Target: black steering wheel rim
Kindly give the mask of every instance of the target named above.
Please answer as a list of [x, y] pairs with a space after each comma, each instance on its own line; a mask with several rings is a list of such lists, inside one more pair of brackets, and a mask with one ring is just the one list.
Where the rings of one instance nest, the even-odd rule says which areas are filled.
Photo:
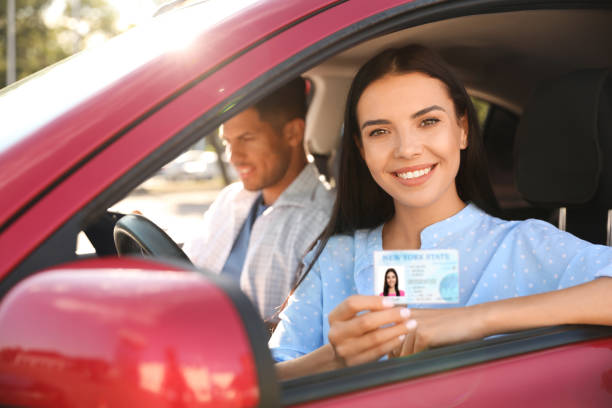
[[120, 256], [137, 254], [177, 259], [191, 263], [188, 257], [182, 250], [164, 231], [151, 221], [143, 216], [135, 214], [128, 214], [119, 219], [116, 223], [113, 232], [113, 236], [117, 252]]

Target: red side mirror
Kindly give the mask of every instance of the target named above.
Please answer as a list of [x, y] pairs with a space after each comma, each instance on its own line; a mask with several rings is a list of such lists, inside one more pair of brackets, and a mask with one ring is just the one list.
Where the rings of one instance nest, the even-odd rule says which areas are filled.
[[81, 262], [32, 276], [17, 284], [0, 303], [0, 405], [38, 407], [234, 407], [279, 406], [279, 394], [272, 361], [266, 345], [263, 324], [247, 298], [235, 287], [222, 282], [219, 278], [195, 272], [160, 270], [160, 264], [142, 260], [128, 260], [124, 258]]

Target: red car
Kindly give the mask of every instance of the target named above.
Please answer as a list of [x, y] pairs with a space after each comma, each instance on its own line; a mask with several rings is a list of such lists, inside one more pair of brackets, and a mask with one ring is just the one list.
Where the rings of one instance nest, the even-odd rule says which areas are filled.
[[[306, 137], [310, 151], [321, 159], [332, 157], [340, 135], [344, 101], [352, 75], [365, 60], [387, 46], [418, 42], [440, 51], [477, 99], [496, 194], [508, 217], [551, 217], [559, 200], [531, 197], [513, 183], [513, 171], [531, 151], [544, 171], [557, 152], [556, 142], [534, 142], [540, 136], [525, 131], [524, 119], [531, 111], [531, 95], [541, 82], [583, 69], [612, 67], [612, 4], [604, 1], [420, 0], [207, 0], [170, 11], [92, 51], [85, 52], [11, 86], [0, 93], [0, 349], [0, 407], [252, 407], [301, 406], [308, 407], [403, 406], [421, 407], [612, 406], [612, 329], [592, 326], [542, 328], [428, 351], [409, 357], [359, 366], [284, 382], [277, 382], [264, 328], [255, 310], [236, 285], [196, 269], [180, 258], [180, 251], [149, 224], [124, 225], [119, 253], [144, 251], [153, 257], [117, 257], [112, 235], [117, 215], [107, 210], [162, 167], [235, 114], [297, 74], [309, 78], [312, 90]], [[570, 148], [565, 150], [576, 169], [594, 169], [594, 178], [582, 177], [577, 185], [605, 184], [606, 145], [586, 136], [577, 146], [594, 146], [595, 160]], [[586, 99], [566, 95], [579, 106], [597, 102], [595, 132], [609, 131], [612, 112], [607, 94]], [[91, 255], [75, 253], [78, 233], [86, 232], [96, 252]], [[606, 230], [603, 216], [593, 224], [579, 223], [578, 227]], [[572, 227], [572, 204], [569, 198], [567, 227]], [[604, 89], [612, 89], [612, 80], [603, 73]]]

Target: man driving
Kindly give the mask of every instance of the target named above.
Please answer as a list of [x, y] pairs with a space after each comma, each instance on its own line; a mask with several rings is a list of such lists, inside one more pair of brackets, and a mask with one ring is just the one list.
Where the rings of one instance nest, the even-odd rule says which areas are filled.
[[328, 222], [334, 197], [334, 193], [320, 181], [318, 172], [314, 164], [308, 162], [304, 146], [304, 134], [306, 107], [305, 82], [298, 77], [223, 124], [222, 135], [230, 155], [230, 161], [240, 177], [240, 181], [224, 188], [204, 215], [204, 225], [183, 248], [194, 264], [216, 273], [225, 275], [240, 282], [241, 289], [255, 304], [264, 320], [271, 322], [278, 307], [282, 304], [296, 280], [296, 274], [301, 258]]

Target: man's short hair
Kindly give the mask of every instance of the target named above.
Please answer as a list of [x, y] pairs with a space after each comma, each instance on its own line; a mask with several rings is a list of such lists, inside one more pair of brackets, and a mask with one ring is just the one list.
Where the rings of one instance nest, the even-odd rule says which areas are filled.
[[306, 89], [305, 82], [301, 77], [297, 77], [284, 85], [283, 86], [253, 105], [253, 107], [258, 113], [261, 119], [269, 123], [280, 132], [286, 123], [296, 118], [305, 119], [307, 109], [306, 104]]

